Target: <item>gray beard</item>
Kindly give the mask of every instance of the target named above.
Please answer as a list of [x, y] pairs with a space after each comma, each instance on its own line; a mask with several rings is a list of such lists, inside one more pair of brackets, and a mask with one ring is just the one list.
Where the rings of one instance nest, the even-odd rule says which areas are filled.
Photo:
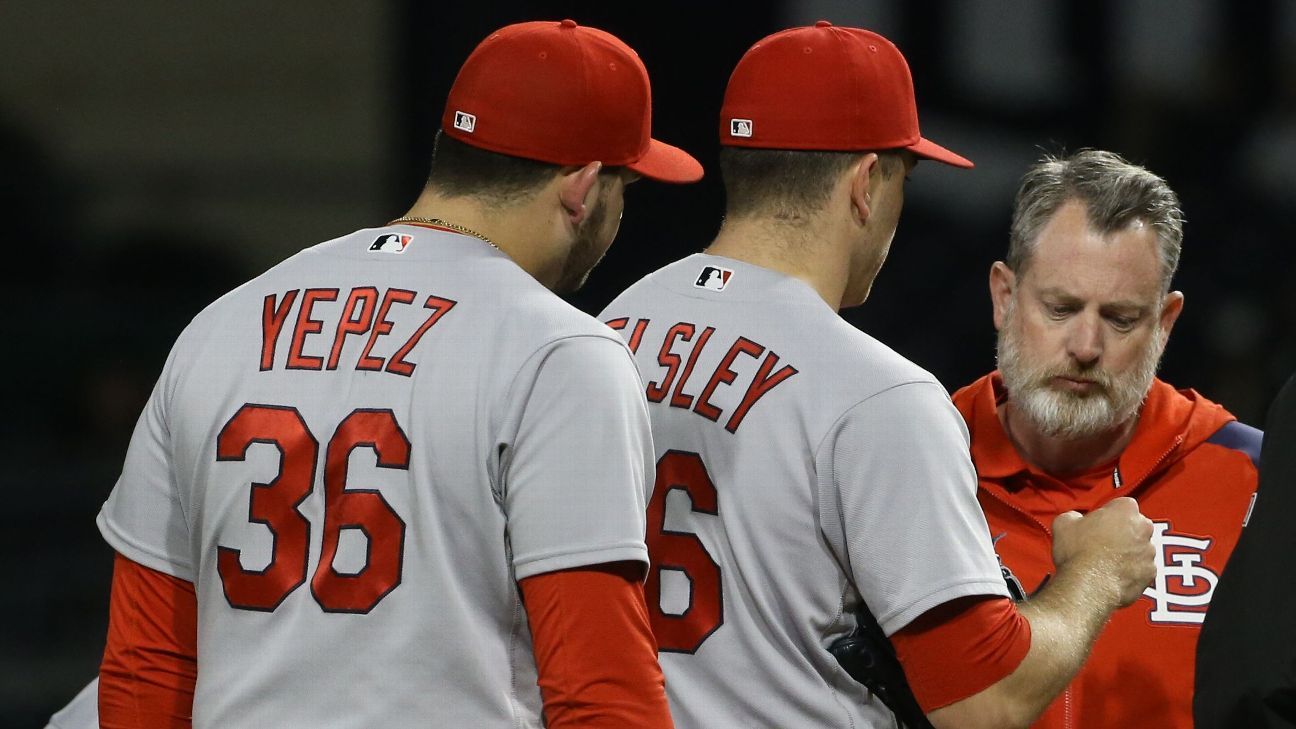
[[[1013, 405], [1045, 436], [1072, 439], [1091, 437], [1114, 429], [1137, 414], [1149, 390], [1159, 364], [1159, 323], [1145, 350], [1133, 370], [1123, 375], [1113, 375], [1098, 367], [1081, 367], [1072, 362], [1067, 365], [1052, 366], [1027, 362], [1021, 351], [1014, 310], [1009, 309], [999, 335], [997, 350], [998, 368]], [[1098, 386], [1095, 392], [1081, 394], [1053, 389], [1048, 382], [1056, 376], [1074, 376], [1093, 380]]]

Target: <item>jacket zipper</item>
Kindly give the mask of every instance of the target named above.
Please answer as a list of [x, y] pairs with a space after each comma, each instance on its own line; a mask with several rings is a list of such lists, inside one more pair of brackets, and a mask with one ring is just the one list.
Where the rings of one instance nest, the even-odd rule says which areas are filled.
[[1136, 481], [1131, 482], [1131, 488], [1135, 487], [1157, 472], [1163, 462], [1182, 445], [1185, 439], [1181, 433], [1174, 440], [1168, 449], [1157, 458], [1145, 473], [1141, 474]]
[[1052, 538], [1051, 530], [1036, 518], [1032, 515], [1011, 501], [1003, 498], [998, 494], [992, 491], [987, 490], [988, 493], [1001, 503], [1005, 505], [1039, 527], [1051, 540]]
[[[1042, 522], [1010, 500], [1003, 498], [997, 493], [987, 490], [996, 500], [1005, 505], [1039, 527], [1052, 541], [1052, 533]], [[1151, 467], [1134, 482], [1130, 486], [1138, 484], [1155, 472], [1165, 460], [1182, 444], [1184, 438], [1181, 433], [1163, 454], [1155, 460]], [[1074, 729], [1072, 710], [1072, 690], [1070, 684], [1063, 691], [1064, 717], [1064, 729]], [[1119, 471], [1119, 463], [1113, 471], [1113, 485], [1118, 489], [1125, 485]]]
[[[993, 491], [987, 490], [995, 499], [1019, 514], [1027, 520], [1037, 526], [1048, 536], [1051, 544], [1052, 536], [1051, 530], [1046, 527], [1038, 519], [1011, 501], [1001, 497]], [[1072, 690], [1069, 682], [1063, 692], [1063, 729], [1074, 729], [1072, 714]], [[1048, 582], [1050, 576], [1046, 575], [1042, 583], [1036, 588], [1041, 590]], [[1169, 455], [1169, 450], [1158, 462]]]

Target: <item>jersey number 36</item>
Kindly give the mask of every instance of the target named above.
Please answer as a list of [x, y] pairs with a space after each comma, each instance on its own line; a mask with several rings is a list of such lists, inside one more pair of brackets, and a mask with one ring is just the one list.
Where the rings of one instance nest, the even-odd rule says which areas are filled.
[[[340, 422], [328, 443], [324, 461], [324, 515], [322, 555], [311, 579], [311, 594], [325, 612], [367, 613], [400, 584], [406, 524], [377, 490], [347, 489], [349, 454], [358, 447], [373, 449], [379, 467], [408, 470], [411, 445], [389, 409], [355, 409]], [[264, 524], [272, 534], [273, 544], [270, 563], [260, 570], [244, 569], [238, 549], [218, 545], [217, 567], [228, 603], [236, 609], [274, 611], [288, 595], [307, 581], [311, 523], [297, 510], [314, 488], [320, 446], [296, 408], [246, 403], [224, 426], [217, 439], [216, 461], [243, 461], [252, 443], [272, 444], [280, 453], [278, 475], [268, 483], [252, 483], [248, 518], [251, 523]], [[340, 573], [333, 565], [343, 529], [360, 529], [368, 540], [367, 564], [355, 574]]]

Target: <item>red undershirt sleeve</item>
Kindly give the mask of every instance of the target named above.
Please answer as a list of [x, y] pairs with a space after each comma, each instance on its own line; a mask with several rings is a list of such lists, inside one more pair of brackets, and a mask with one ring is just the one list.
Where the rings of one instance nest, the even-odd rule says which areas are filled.
[[973, 596], [951, 601], [930, 610], [893, 635], [891, 639], [919, 706], [927, 713], [969, 697], [987, 688], [1012, 673], [1027, 655], [1031, 642], [1030, 625], [1009, 599], [995, 596]]
[[671, 729], [672, 723], [641, 583], [643, 565], [636, 562], [618, 562], [534, 575], [519, 581], [531, 629], [548, 729]]
[[191, 726], [192, 703], [196, 676], [197, 628], [197, 605], [193, 584], [135, 563], [119, 554], [115, 560], [110, 602], [108, 637], [100, 672], [98, 702], [101, 727], [105, 729], [171, 729]]

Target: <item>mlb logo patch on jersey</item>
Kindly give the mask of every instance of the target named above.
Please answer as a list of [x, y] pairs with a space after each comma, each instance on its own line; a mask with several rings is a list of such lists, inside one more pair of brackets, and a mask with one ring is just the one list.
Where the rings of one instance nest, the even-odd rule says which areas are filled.
[[723, 291], [733, 274], [732, 270], [720, 267], [712, 266], [704, 266], [694, 284], [695, 287], [718, 291]]
[[476, 119], [475, 115], [460, 111], [456, 111], [453, 124], [455, 128], [468, 133], [473, 133], [475, 129]]
[[385, 234], [378, 237], [370, 246], [368, 250], [372, 252], [403, 253], [414, 237], [410, 235], [398, 234]]
[[748, 119], [732, 118], [730, 131], [731, 137], [737, 137], [750, 138], [753, 134], [753, 124], [752, 120]]

